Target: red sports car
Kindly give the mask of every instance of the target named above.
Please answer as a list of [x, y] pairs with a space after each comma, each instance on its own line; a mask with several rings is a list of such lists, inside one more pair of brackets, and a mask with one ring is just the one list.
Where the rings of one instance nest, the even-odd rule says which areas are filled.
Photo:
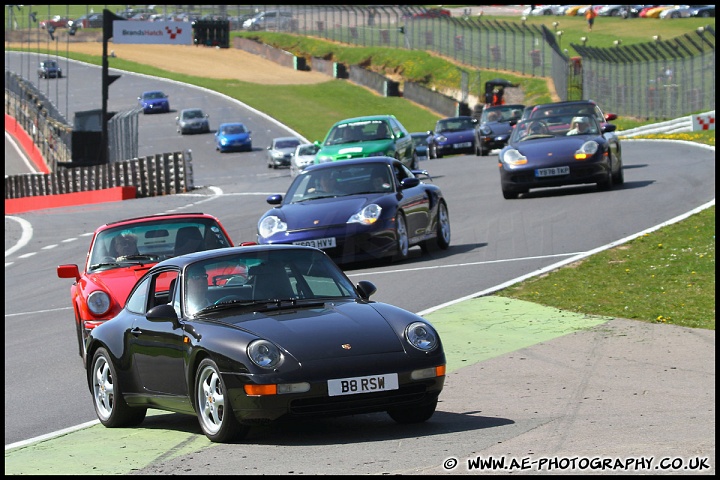
[[45, 29], [49, 26], [56, 28], [67, 28], [68, 24], [69, 18], [60, 16], [61, 15], [56, 15], [48, 20], [40, 21], [40, 28]]
[[412, 16], [415, 18], [434, 18], [449, 17], [453, 15], [450, 10], [442, 8], [430, 8], [423, 12], [417, 13]]
[[[85, 361], [85, 340], [92, 329], [117, 315], [124, 306], [128, 295], [137, 280], [153, 266], [165, 259], [193, 252], [233, 246], [231, 239], [219, 220], [212, 215], [200, 213], [154, 215], [117, 221], [103, 225], [95, 230], [82, 274], [76, 264], [58, 265], [57, 270], [58, 277], [75, 279], [75, 283], [70, 287], [71, 300], [75, 317], [79, 354]], [[244, 272], [227, 272], [227, 278]]]

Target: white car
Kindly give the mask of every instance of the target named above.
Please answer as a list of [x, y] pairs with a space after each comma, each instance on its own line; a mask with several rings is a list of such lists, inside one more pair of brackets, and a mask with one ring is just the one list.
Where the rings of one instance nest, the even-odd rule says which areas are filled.
[[290, 169], [291, 177], [295, 177], [306, 167], [313, 164], [317, 153], [320, 149], [317, 145], [310, 143], [305, 144], [301, 144], [296, 147], [293, 157], [291, 158]]
[[659, 18], [687, 18], [691, 17], [691, 10], [697, 7], [697, 5], [675, 5], [674, 7], [666, 10], [664, 10], [660, 13]]

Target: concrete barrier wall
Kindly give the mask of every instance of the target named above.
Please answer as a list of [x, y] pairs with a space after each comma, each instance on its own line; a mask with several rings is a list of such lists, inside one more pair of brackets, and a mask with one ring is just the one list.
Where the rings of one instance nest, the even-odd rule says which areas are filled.
[[448, 96], [431, 90], [419, 84], [411, 82], [404, 82], [404, 95], [406, 99], [425, 106], [438, 113], [446, 117], [450, 117], [462, 115], [470, 115], [470, 109], [467, 103], [460, 102], [453, 98]]

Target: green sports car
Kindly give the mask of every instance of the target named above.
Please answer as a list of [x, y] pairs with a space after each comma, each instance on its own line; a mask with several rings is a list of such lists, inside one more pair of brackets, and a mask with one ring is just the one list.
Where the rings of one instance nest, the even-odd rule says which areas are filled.
[[315, 144], [320, 148], [315, 159], [315, 164], [342, 160], [380, 156], [386, 156], [396, 158], [413, 171], [418, 169], [418, 160], [411, 135], [401, 123], [392, 115], [375, 115], [345, 119], [333, 125], [323, 142], [316, 141]]

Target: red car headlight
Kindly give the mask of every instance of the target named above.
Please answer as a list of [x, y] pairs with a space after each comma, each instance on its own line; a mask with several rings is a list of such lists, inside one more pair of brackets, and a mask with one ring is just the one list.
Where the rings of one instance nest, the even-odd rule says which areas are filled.
[[87, 303], [89, 310], [95, 315], [99, 316], [105, 314], [109, 310], [110, 306], [110, 297], [106, 292], [99, 290], [93, 292], [88, 296]]

